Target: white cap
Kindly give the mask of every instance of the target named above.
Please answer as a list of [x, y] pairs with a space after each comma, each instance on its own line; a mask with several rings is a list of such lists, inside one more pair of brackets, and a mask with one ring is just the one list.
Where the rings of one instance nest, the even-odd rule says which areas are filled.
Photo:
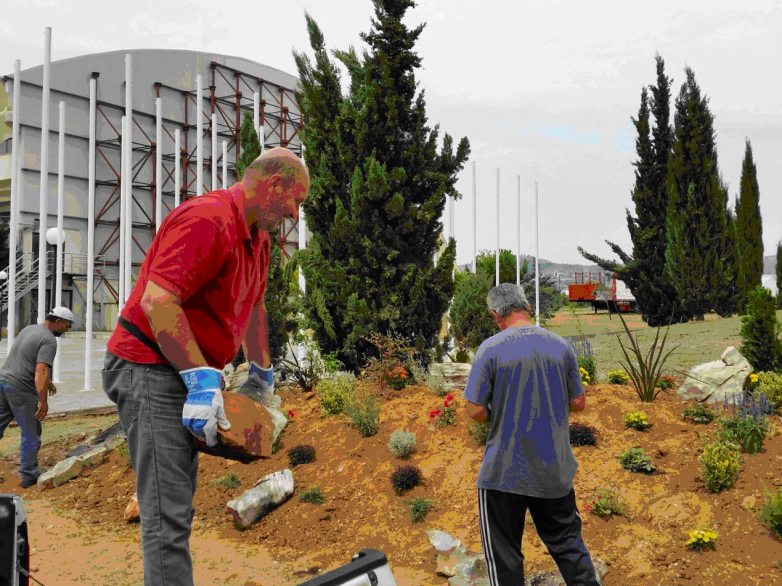
[[68, 309], [64, 307], [58, 307], [51, 310], [49, 314], [57, 317], [61, 319], [69, 321], [72, 323], [75, 321], [73, 313]]

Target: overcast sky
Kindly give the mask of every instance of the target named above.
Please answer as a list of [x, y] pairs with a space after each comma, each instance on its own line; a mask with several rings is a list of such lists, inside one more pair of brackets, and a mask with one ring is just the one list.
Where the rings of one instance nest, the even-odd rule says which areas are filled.
[[[534, 181], [539, 185], [540, 257], [554, 262], [587, 264], [576, 246], [605, 258], [615, 258], [605, 239], [633, 253], [625, 218], [625, 207], [635, 213], [630, 194], [634, 181], [635, 133], [630, 118], [637, 115], [642, 86], [655, 84], [655, 51], [664, 58], [674, 100], [684, 80], [684, 67], [690, 65], [716, 119], [718, 163], [729, 188], [731, 208], [738, 194], [745, 137], [751, 138], [758, 175], [765, 255], [775, 254], [782, 232], [782, 81], [778, 68], [782, 54], [782, 3], [778, 0], [659, 0], [655, 2], [544, 0], [531, 1], [423, 0], [404, 19], [408, 27], [428, 23], [416, 48], [424, 63], [417, 73], [418, 87], [425, 89], [429, 120], [458, 140], [467, 135], [473, 152], [456, 186], [464, 198], [454, 206], [458, 264], [472, 262], [473, 238], [472, 160], [477, 164], [478, 250], [496, 248], [496, 169], [500, 168], [501, 246], [516, 252], [520, 226], [522, 253], [535, 254]], [[165, 48], [212, 52], [244, 57], [297, 75], [291, 49], [311, 53], [303, 15], [306, 9], [321, 26], [329, 49], [363, 46], [358, 34], [369, 30], [373, 7], [371, 0], [287, 0], [271, 2], [185, 0], [122, 2], [87, 0], [4, 0], [0, 20], [0, 74], [12, 73], [14, 59], [21, 59], [23, 70], [43, 63], [44, 27], [52, 27], [52, 60], [114, 50]], [[521, 176], [522, 214], [517, 214], [516, 176]]]

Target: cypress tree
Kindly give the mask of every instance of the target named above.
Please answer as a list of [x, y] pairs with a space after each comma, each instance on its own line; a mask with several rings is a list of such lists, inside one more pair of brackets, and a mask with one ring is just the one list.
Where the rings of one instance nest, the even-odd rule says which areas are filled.
[[740, 258], [740, 306], [743, 314], [746, 310], [749, 292], [762, 284], [763, 262], [762, 222], [759, 204], [759, 190], [756, 167], [753, 160], [751, 144], [747, 138], [741, 176], [740, 193], [736, 206], [736, 228]]
[[729, 246], [725, 190], [718, 172], [713, 117], [708, 107], [708, 98], [701, 95], [692, 70], [688, 66], [685, 70], [687, 78], [676, 101], [675, 129], [672, 153], [669, 159], [667, 182], [669, 196], [666, 217], [666, 233], [667, 243], [665, 268], [685, 310], [698, 319], [718, 305], [725, 304], [732, 278], [729, 263]]
[[775, 271], [776, 271], [777, 301], [777, 309], [782, 308], [782, 240], [780, 240], [778, 244], [777, 251]]
[[[647, 324], [652, 327], [658, 327], [671, 320], [675, 323], [687, 321], [689, 317], [679, 300], [677, 291], [670, 281], [665, 270], [665, 250], [667, 245], [665, 234], [668, 193], [666, 182], [668, 161], [672, 143], [672, 130], [670, 126], [670, 104], [672, 80], [665, 75], [663, 59], [659, 54], [655, 55], [657, 78], [656, 85], [649, 88], [652, 94], [651, 104], [646, 87], [642, 89], [641, 102], [637, 118], [631, 118], [637, 132], [636, 147], [638, 159], [634, 164], [636, 177], [632, 197], [638, 218], [633, 218], [626, 210], [628, 227], [633, 245], [633, 257], [628, 256], [617, 245], [607, 242], [624, 263], [623, 267], [579, 250], [584, 257], [605, 269], [616, 272], [617, 278], [626, 284], [636, 299], [638, 308]], [[650, 114], [655, 118], [654, 128], [650, 128]]]
[[739, 351], [752, 365], [757, 372], [774, 371], [780, 366], [780, 359], [782, 355], [782, 342], [779, 337], [780, 327], [774, 308], [774, 300], [769, 290], [759, 286], [751, 291], [748, 297], [747, 314], [741, 318], [742, 324], [741, 331], [742, 345]]
[[295, 95], [305, 122], [301, 133], [310, 177], [310, 193], [303, 205], [307, 226], [313, 238], [308, 249], [293, 254], [305, 274], [307, 284], [303, 310], [312, 323], [319, 346], [326, 353], [337, 352], [337, 357], [357, 374], [371, 357], [379, 357], [378, 349], [363, 338], [373, 331], [388, 335], [395, 333], [415, 342], [417, 350], [439, 346], [440, 325], [452, 297], [456, 241], [452, 239], [435, 267], [433, 261], [447, 197], [460, 198], [454, 184], [469, 155], [469, 143], [464, 137], [455, 150], [453, 138], [446, 133], [438, 153], [439, 126], [428, 127], [423, 90], [418, 95], [415, 73], [422, 59], [412, 50], [425, 25], [410, 30], [401, 22], [408, 9], [416, 5], [410, 0], [374, 0], [375, 14], [370, 32], [360, 36], [369, 45], [360, 58], [354, 49], [331, 52], [345, 66], [351, 78], [346, 97], [341, 94], [339, 70], [329, 56], [322, 33], [312, 17], [306, 16], [314, 63], [305, 54], [294, 51], [301, 85]]

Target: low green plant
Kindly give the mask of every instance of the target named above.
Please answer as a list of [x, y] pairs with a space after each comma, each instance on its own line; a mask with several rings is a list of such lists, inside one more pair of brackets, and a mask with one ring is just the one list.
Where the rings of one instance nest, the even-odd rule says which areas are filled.
[[340, 377], [335, 377], [319, 381], [316, 391], [320, 399], [321, 407], [321, 417], [325, 417], [342, 413], [353, 389], [353, 384], [344, 378]]
[[625, 415], [623, 420], [626, 426], [643, 432], [650, 427], [647, 417], [645, 414], [637, 412], [632, 412]]
[[444, 427], [450, 424], [455, 424], [456, 421], [455, 416], [455, 408], [449, 406], [454, 399], [452, 394], [448, 394], [444, 401], [443, 408], [432, 411], [429, 415], [430, 419], [434, 419], [437, 418], [440, 426]]
[[219, 479], [213, 481], [211, 485], [218, 486], [222, 486], [231, 489], [235, 489], [241, 487], [241, 480], [239, 476], [234, 472], [230, 471], [227, 475]]
[[632, 345], [632, 351], [635, 355], [638, 367], [633, 364], [624, 345], [617, 334], [621, 349], [626, 359], [626, 363], [621, 364], [628, 371], [634, 387], [642, 402], [652, 402], [662, 390], [655, 393], [665, 362], [676, 347], [670, 350], [667, 354], [663, 355], [664, 347], [673, 317], [673, 312], [658, 353], [655, 358], [660, 328], [658, 327], [655, 339], [646, 358], [642, 354], [640, 348], [632, 336], [628, 327], [621, 313], [618, 314]]
[[738, 453], [740, 449], [737, 444], [717, 438], [713, 433], [706, 442], [702, 453], [698, 459], [702, 466], [702, 478], [708, 488], [713, 492], [719, 492], [731, 488], [737, 479], [740, 466], [744, 461]]
[[469, 435], [475, 440], [477, 444], [485, 446], [486, 444], [490, 429], [490, 422], [480, 423], [476, 421], [471, 424], [468, 429]]
[[764, 484], [764, 492], [769, 499], [763, 504], [761, 512], [758, 515], [758, 519], [767, 526], [768, 529], [778, 537], [782, 539], [782, 488], [778, 489], [773, 495], [767, 491]]
[[415, 466], [401, 466], [396, 469], [392, 475], [391, 479], [392, 485], [396, 493], [400, 494], [409, 490], [420, 484], [422, 476], [420, 469]]
[[[592, 356], [578, 356], [577, 360], [579, 368], [585, 370], [588, 376], [588, 382], [591, 384], [596, 384], [598, 379], [597, 374], [597, 367], [595, 358]], [[584, 380], [583, 374], [581, 379]]]
[[752, 454], [759, 452], [761, 448], [769, 428], [768, 420], [764, 417], [756, 420], [750, 416], [744, 416], [739, 415], [729, 418], [721, 418], [719, 422], [722, 428], [722, 438], [727, 441], [735, 443], [741, 448], [742, 452]]
[[661, 376], [658, 382], [658, 386], [660, 389], [667, 390], [674, 388], [675, 384], [675, 380], [669, 376]]
[[597, 515], [601, 517], [605, 517], [616, 514], [616, 515], [625, 516], [625, 507], [626, 501], [622, 498], [612, 489], [599, 489], [597, 497], [593, 500], [591, 504], [585, 507], [586, 511]]
[[379, 400], [375, 400], [370, 394], [362, 381], [357, 381], [354, 387], [354, 392], [349, 396], [344, 408], [344, 412], [363, 437], [369, 437], [375, 435], [379, 429], [379, 416], [381, 407]]
[[417, 497], [411, 501], [402, 501], [406, 504], [410, 504], [412, 522], [415, 523], [425, 520], [427, 512], [434, 507], [435, 500], [424, 499], [419, 497]]
[[414, 433], [410, 431], [404, 431], [397, 429], [391, 435], [388, 446], [391, 452], [400, 458], [406, 458], [416, 450], [416, 437]]
[[346, 365], [337, 358], [338, 352], [335, 351], [322, 357], [326, 373], [333, 374], [337, 372]]
[[617, 370], [609, 371], [607, 374], [607, 382], [610, 384], [615, 384], [624, 385], [628, 383], [630, 379], [629, 375], [623, 370], [619, 369]]
[[425, 383], [428, 389], [438, 396], [443, 397], [448, 394], [448, 390], [446, 387], [446, 380], [443, 374], [439, 372], [430, 372], [425, 379]]
[[696, 403], [685, 410], [682, 415], [685, 419], [689, 418], [696, 423], [710, 423], [717, 415], [703, 404], [701, 403]]
[[315, 458], [315, 448], [309, 445], [301, 445], [293, 448], [288, 452], [288, 456], [291, 466], [295, 466], [312, 462]]
[[[751, 380], [748, 389], [755, 397], [759, 397], [761, 393], [766, 397], [775, 410], [782, 408], [782, 375], [774, 372], [761, 372], [756, 375], [757, 380], [754, 386]], [[754, 372], [749, 378], [753, 378]]]
[[714, 541], [717, 537], [717, 535], [714, 531], [698, 529], [689, 533], [689, 539], [686, 544], [689, 549], [701, 552], [708, 547], [716, 551]]
[[[298, 386], [305, 392], [311, 392], [326, 373], [326, 369], [317, 340], [314, 338], [312, 329], [296, 330], [289, 336], [288, 344], [293, 360], [285, 358], [279, 361], [290, 371], [290, 375]], [[300, 363], [298, 357], [298, 345], [304, 345], [306, 358]], [[306, 323], [302, 319], [300, 323]]]
[[639, 448], [630, 448], [620, 455], [619, 458], [620, 464], [626, 469], [635, 472], [639, 472], [650, 473], [655, 471], [656, 467], [651, 462], [651, 458], [645, 454], [643, 450]]
[[302, 493], [300, 497], [300, 501], [305, 502], [317, 504], [322, 504], [325, 500], [318, 487], [311, 486], [309, 490]]

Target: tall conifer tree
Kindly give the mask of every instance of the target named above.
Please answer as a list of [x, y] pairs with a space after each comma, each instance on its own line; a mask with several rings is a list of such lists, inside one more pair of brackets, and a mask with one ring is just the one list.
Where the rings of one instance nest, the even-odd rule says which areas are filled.
[[[668, 198], [666, 182], [668, 161], [672, 142], [672, 130], [670, 126], [670, 105], [672, 80], [665, 75], [663, 59], [658, 53], [655, 57], [657, 77], [656, 85], [649, 88], [653, 96], [649, 99], [647, 89], [642, 89], [641, 104], [637, 118], [632, 119], [637, 134], [636, 147], [638, 159], [634, 164], [636, 179], [632, 197], [636, 210], [637, 220], [626, 210], [628, 227], [633, 245], [633, 257], [629, 257], [617, 245], [607, 242], [612, 249], [625, 263], [624, 267], [585, 252], [579, 247], [579, 251], [584, 257], [605, 269], [617, 272], [617, 278], [626, 284], [635, 298], [644, 320], [652, 327], [660, 326], [672, 319], [675, 324], [689, 319], [665, 270], [665, 251], [667, 244], [665, 236], [665, 221]], [[650, 114], [655, 118], [654, 129], [650, 125]]]
[[751, 143], [747, 138], [741, 176], [740, 193], [736, 206], [736, 224], [740, 257], [740, 292], [741, 296], [740, 306], [743, 314], [746, 310], [749, 292], [762, 284], [763, 260], [762, 222], [759, 204], [759, 190], [756, 167], [754, 163]]
[[673, 147], [669, 160], [667, 182], [669, 194], [666, 222], [667, 247], [666, 252], [666, 271], [686, 311], [698, 319], [703, 319], [704, 314], [721, 305], [726, 305], [725, 299], [731, 295], [730, 288], [732, 278], [730, 260], [731, 255], [725, 189], [718, 170], [713, 117], [708, 106], [708, 98], [701, 95], [692, 70], [688, 66], [685, 70], [687, 78], [676, 101], [675, 125]]
[[438, 153], [439, 126], [428, 127], [423, 91], [418, 92], [414, 74], [422, 59], [412, 50], [424, 26], [409, 29], [401, 22], [408, 9], [416, 5], [410, 0], [374, 0], [375, 14], [370, 33], [360, 35], [369, 47], [360, 58], [354, 49], [332, 52], [350, 74], [348, 93], [342, 96], [339, 71], [329, 56], [322, 33], [312, 17], [306, 16], [314, 63], [303, 53], [294, 52], [302, 88], [295, 94], [304, 119], [302, 134], [310, 177], [310, 195], [303, 205], [308, 229], [313, 237], [308, 249], [294, 254], [306, 277], [305, 313], [313, 323], [317, 339], [324, 353], [338, 352], [338, 358], [355, 372], [380, 353], [375, 346], [361, 338], [375, 331], [384, 334], [396, 333], [416, 341], [417, 348], [436, 347], [443, 317], [452, 298], [455, 243], [452, 239], [435, 267], [433, 261], [447, 197], [461, 198], [453, 186], [469, 154], [469, 143], [464, 137], [455, 150], [452, 137], [445, 133]]

